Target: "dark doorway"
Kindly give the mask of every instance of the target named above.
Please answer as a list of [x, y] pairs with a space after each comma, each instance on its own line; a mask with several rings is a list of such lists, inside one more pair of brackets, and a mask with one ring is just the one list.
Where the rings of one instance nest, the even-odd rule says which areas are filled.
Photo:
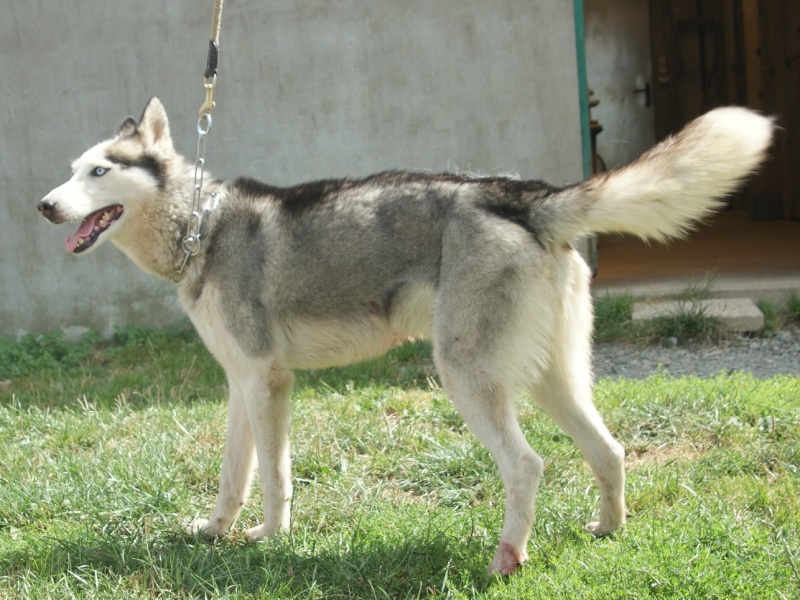
[[760, 178], [746, 191], [732, 199], [734, 208], [746, 209], [753, 220], [800, 219], [800, 147], [798, 137], [800, 98], [800, 0], [650, 0], [650, 15], [656, 138], [661, 138], [679, 129], [690, 120], [717, 106], [732, 104], [749, 106], [776, 116], [781, 129], [778, 133], [771, 160]]

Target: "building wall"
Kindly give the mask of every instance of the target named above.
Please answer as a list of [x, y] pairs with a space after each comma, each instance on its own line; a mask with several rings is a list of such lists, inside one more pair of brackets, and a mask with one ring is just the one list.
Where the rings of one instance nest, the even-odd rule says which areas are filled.
[[655, 120], [653, 107], [644, 107], [644, 96], [633, 91], [646, 82], [653, 84], [652, 75], [648, 4], [646, 0], [584, 0], [586, 40], [586, 55], [588, 82], [600, 104], [592, 109], [592, 117], [604, 128], [597, 139], [598, 152], [609, 169], [627, 164], [655, 143]]
[[[218, 178], [246, 174], [280, 185], [328, 176], [361, 175], [388, 168], [509, 172], [562, 184], [580, 179], [582, 173], [573, 11], [572, 2], [500, 0], [490, 3], [474, 0], [338, 1], [240, 0], [226, 4], [222, 25], [220, 67], [213, 124], [206, 155], [208, 169]], [[191, 157], [195, 151], [197, 111], [203, 99], [202, 79], [213, 2], [190, 0], [123, 2], [92, 0], [70, 3], [11, 0], [0, 20], [0, 49], [4, 92], [0, 112], [0, 292], [0, 335], [89, 327], [106, 334], [125, 324], [165, 325], [180, 318], [171, 283], [144, 275], [110, 244], [83, 258], [65, 254], [62, 239], [73, 232], [71, 225], [53, 226], [37, 215], [36, 202], [69, 176], [69, 163], [89, 146], [111, 135], [126, 115], [139, 115], [150, 95], [158, 94], [167, 107], [177, 148]]]

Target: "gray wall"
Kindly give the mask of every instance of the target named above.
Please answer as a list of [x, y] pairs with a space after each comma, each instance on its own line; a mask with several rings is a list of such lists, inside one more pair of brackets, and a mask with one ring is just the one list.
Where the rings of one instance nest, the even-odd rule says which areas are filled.
[[[246, 174], [280, 185], [328, 176], [360, 175], [389, 168], [517, 173], [562, 184], [582, 177], [573, 11], [573, 3], [562, 0], [403, 0], [303, 0], [229, 0], [223, 14], [220, 69], [213, 128], [208, 140], [207, 165], [218, 178]], [[69, 176], [69, 163], [89, 146], [109, 136], [127, 114], [138, 116], [150, 95], [159, 94], [169, 111], [175, 145], [188, 156], [194, 155], [197, 111], [203, 99], [202, 78], [213, 0], [38, 2], [7, 0], [0, 26], [2, 97], [0, 104], [0, 257], [0, 335], [86, 326], [108, 335], [119, 324], [164, 325], [180, 318], [171, 285], [144, 275], [110, 244], [83, 258], [66, 255], [62, 241], [75, 227], [50, 225], [35, 212], [38, 200]]]

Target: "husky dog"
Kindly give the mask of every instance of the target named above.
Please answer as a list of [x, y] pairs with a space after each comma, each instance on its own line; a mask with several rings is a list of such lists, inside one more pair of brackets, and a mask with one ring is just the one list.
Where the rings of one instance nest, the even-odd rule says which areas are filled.
[[[721, 206], [719, 201], [760, 165], [772, 138], [772, 121], [745, 109], [730, 107], [709, 112], [626, 167], [564, 187], [507, 178], [386, 172], [361, 179], [324, 180], [281, 189], [245, 177], [231, 181], [206, 180], [206, 191], [217, 194], [218, 206], [206, 217], [200, 252], [189, 259], [176, 286], [181, 303], [208, 348], [226, 371], [229, 387], [228, 428], [216, 505], [209, 519], [190, 523], [189, 532], [220, 536], [230, 529], [245, 502], [256, 460], [262, 485], [264, 522], [246, 532], [254, 540], [289, 527], [291, 486], [289, 438], [292, 370], [343, 365], [378, 355], [407, 338], [432, 338], [435, 362], [443, 387], [473, 433], [492, 453], [506, 491], [505, 521], [490, 571], [509, 574], [524, 562], [544, 460], [527, 443], [516, 416], [513, 398], [522, 389], [575, 441], [593, 470], [600, 493], [599, 518], [586, 527], [595, 535], [610, 534], [625, 522], [623, 447], [610, 436], [592, 402], [590, 272], [570, 240], [592, 232], [624, 232], [660, 241], [681, 235]], [[72, 164], [72, 177], [38, 203], [39, 211], [53, 223], [78, 222], [78, 231], [66, 240], [66, 251], [83, 255], [110, 239], [141, 268], [163, 278], [172, 278], [185, 259], [182, 241], [192, 207], [193, 169], [173, 148], [167, 116], [159, 99], [151, 98], [140, 120], [126, 119], [112, 138], [93, 147]]]

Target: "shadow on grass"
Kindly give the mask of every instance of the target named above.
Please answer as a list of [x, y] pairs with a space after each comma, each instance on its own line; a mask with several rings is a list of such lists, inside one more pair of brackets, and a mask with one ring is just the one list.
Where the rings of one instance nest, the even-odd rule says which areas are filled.
[[362, 388], [378, 383], [402, 389], [411, 389], [421, 387], [428, 388], [428, 380], [437, 378], [433, 363], [432, 347], [429, 341], [409, 341], [391, 349], [383, 356], [349, 365], [309, 371], [296, 371], [296, 387], [323, 387], [342, 394], [346, 393], [349, 388]]
[[[78, 541], [51, 539], [39, 539], [0, 557], [0, 578], [19, 581], [32, 575], [41, 583], [69, 580], [70, 590], [78, 596], [102, 590], [103, 581], [117, 582], [127, 579], [136, 588], [170, 594], [213, 597], [234, 594], [257, 594], [272, 598], [298, 597], [349, 598], [422, 598], [440, 595], [451, 587], [479, 592], [488, 588], [493, 579], [485, 574], [485, 564], [475, 558], [486, 550], [477, 538], [467, 543], [450, 537], [444, 531], [433, 531], [399, 539], [357, 531], [338, 544], [329, 539], [320, 542], [325, 548], [296, 548], [293, 536], [287, 535], [256, 544], [228, 540], [208, 541], [172, 534], [156, 540], [136, 535], [130, 538], [110, 539], [105, 536]], [[472, 558], [468, 553], [472, 545]]]
[[[98, 409], [112, 408], [121, 402], [133, 409], [154, 404], [192, 404], [198, 401], [225, 399], [228, 393], [224, 373], [193, 330], [184, 326], [170, 331], [147, 331], [133, 330], [113, 343], [96, 343], [79, 345], [67, 355], [68, 361], [60, 362], [49, 356], [33, 358], [15, 346], [20, 356], [12, 357], [16, 371], [0, 390], [0, 404], [12, 402], [20, 408], [31, 406], [58, 408], [74, 406], [77, 399], [86, 399]], [[296, 389], [302, 387], [327, 390], [345, 394], [350, 389], [379, 384], [409, 389], [428, 385], [429, 378], [435, 377], [429, 342], [406, 342], [380, 357], [346, 366], [310, 371], [297, 371]]]

